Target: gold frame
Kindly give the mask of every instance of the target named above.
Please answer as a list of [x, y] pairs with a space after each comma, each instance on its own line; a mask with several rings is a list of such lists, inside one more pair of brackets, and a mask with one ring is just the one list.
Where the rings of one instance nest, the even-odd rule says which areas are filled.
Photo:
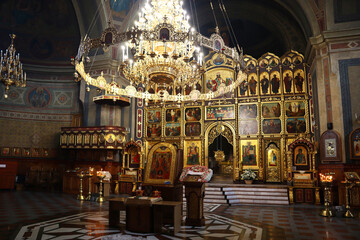
[[212, 119], [211, 117], [210, 119], [207, 117], [207, 113], [208, 109], [212, 108], [216, 109], [214, 108], [219, 108], [232, 107], [233, 109], [233, 115], [235, 116], [226, 118], [223, 117], [222, 119], [225, 120], [232, 120], [236, 119], [236, 115], [235, 117], [236, 112], [236, 108], [234, 104], [230, 105], [222, 105], [210, 106], [206, 106], [205, 109], [205, 120], [209, 120], [215, 121], [218, 119], [216, 118]]
[[[185, 167], [190, 166], [194, 166], [192, 165], [187, 163], [188, 154], [189, 154], [188, 149], [190, 146], [194, 144], [194, 146], [198, 148], [198, 156], [199, 164], [197, 165], [201, 165], [202, 161], [202, 144], [201, 140], [198, 140], [194, 141], [185, 141], [184, 144], [184, 162], [183, 166]], [[193, 164], [196, 165], [198, 164]]]
[[[176, 149], [172, 144], [166, 143], [158, 143], [153, 146], [150, 150], [148, 154], [148, 160], [145, 171], [144, 183], [147, 184], [152, 184], [167, 185], [172, 186], [174, 183], [174, 174], [176, 162]], [[152, 164], [154, 160], [153, 155], [159, 149], [163, 147], [166, 147], [171, 153], [171, 159], [170, 174], [168, 179], [150, 179], [150, 175]]]
[[[239, 161], [243, 167], [243, 169], [259, 169], [259, 162], [260, 158], [259, 153], [259, 141], [256, 139], [242, 139], [241, 141], [240, 139], [239, 150], [240, 151], [239, 158], [240, 159]], [[243, 146], [245, 146], [249, 145], [250, 142], [250, 145], [255, 145], [256, 149], [255, 150], [256, 161], [256, 165], [244, 165], [243, 160], [244, 160], [243, 157], [244, 152], [243, 150]]]
[[[189, 107], [184, 107], [184, 114], [183, 118], [186, 123], [195, 122], [199, 122], [203, 120], [202, 117], [202, 107], [200, 106], [187, 106]], [[200, 119], [198, 120], [186, 120], [186, 111], [189, 109], [196, 109], [197, 107], [200, 111]]]
[[[309, 149], [305, 146], [301, 145], [297, 145], [299, 146], [294, 147], [293, 156], [293, 162], [294, 166], [308, 166], [310, 156], [309, 151]], [[296, 157], [299, 151], [298, 149], [305, 149], [306, 151], [305, 155], [304, 153], [303, 153], [305, 157], [305, 163], [296, 163]]]

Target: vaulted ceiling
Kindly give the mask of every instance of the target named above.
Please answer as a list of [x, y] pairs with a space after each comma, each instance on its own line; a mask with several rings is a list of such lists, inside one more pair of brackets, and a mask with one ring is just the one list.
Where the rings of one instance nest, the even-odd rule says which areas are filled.
[[[68, 64], [70, 56], [75, 55], [82, 34], [88, 33], [93, 37], [98, 37], [106, 24], [106, 18], [96, 16], [97, 9], [101, 13], [106, 15], [106, 9], [100, 5], [105, 1], [97, 0], [79, 0], [75, 1], [67, 0], [1, 0], [0, 5], [0, 49], [5, 49], [9, 46], [10, 40], [7, 35], [13, 32], [17, 34], [16, 47], [21, 54], [21, 58], [24, 62], [47, 65]], [[257, 58], [268, 51], [280, 56], [292, 48], [304, 54], [309, 38], [313, 35], [308, 21], [302, 9], [295, 0], [223, 0], [237, 40], [240, 46], [244, 48], [244, 52]], [[234, 40], [232, 40], [229, 31], [219, 7], [219, 0], [185, 0], [185, 5], [194, 21], [196, 18], [194, 14], [195, 8], [201, 34], [209, 37], [214, 31], [216, 25], [209, 1], [213, 1], [214, 11], [221, 33], [230, 46], [234, 46]], [[135, 3], [142, 0], [117, 0], [116, 10], [113, 14], [114, 18], [124, 17]]]

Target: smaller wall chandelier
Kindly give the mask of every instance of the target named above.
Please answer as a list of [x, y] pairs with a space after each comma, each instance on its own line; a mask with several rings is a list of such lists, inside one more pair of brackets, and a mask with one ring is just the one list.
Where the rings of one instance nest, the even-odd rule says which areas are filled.
[[[139, 13], [139, 20], [134, 22], [134, 26], [131, 31], [120, 33], [113, 27], [106, 28], [99, 39], [86, 38], [81, 42], [77, 57], [72, 60], [76, 70], [75, 75], [77, 80], [84, 79], [88, 84], [103, 90], [110, 94], [141, 98], [146, 100], [178, 101], [177, 102], [193, 100], [207, 100], [218, 97], [224, 94], [235, 90], [246, 77], [245, 73], [241, 71], [240, 67], [243, 60], [243, 54], [232, 48], [227, 47], [218, 32], [209, 38], [203, 36], [190, 26], [189, 17], [183, 7], [183, 1], [175, 0], [152, 0], [151, 2], [147, 1]], [[237, 79], [228, 86], [220, 85], [216, 92], [202, 93], [196, 88], [200, 85], [204, 71], [203, 66], [203, 54], [202, 50], [204, 47], [231, 57], [238, 65]], [[87, 55], [90, 49], [100, 47], [107, 48], [107, 46], [119, 44], [121, 53], [121, 61], [119, 65], [119, 69], [124, 77], [129, 80], [129, 85], [123, 89], [112, 83], [108, 83], [102, 75], [93, 79], [85, 70], [84, 65], [89, 59]], [[140, 85], [146, 89], [153, 89], [153, 92], [136, 90]], [[191, 88], [190, 95], [183, 94], [181, 90]]]
[[20, 53], [16, 54], [16, 50], [14, 46], [14, 40], [16, 36], [15, 34], [10, 34], [11, 42], [10, 46], [9, 46], [4, 53], [1, 49], [0, 73], [0, 79], [5, 86], [5, 91], [4, 98], [8, 98], [8, 93], [10, 86], [14, 85], [18, 87], [25, 87], [26, 85], [26, 73], [23, 72], [22, 64], [20, 61]]

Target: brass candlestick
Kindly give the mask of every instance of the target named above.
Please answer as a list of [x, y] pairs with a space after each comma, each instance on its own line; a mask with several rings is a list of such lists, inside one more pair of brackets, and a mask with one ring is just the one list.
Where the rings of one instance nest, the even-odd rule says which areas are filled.
[[321, 211], [320, 215], [326, 217], [332, 217], [333, 215], [333, 213], [331, 209], [330, 210], [331, 193], [331, 187], [329, 182], [323, 182], [324, 186], [325, 184], [324, 191], [324, 206], [325, 208]]
[[103, 185], [103, 180], [105, 177], [105, 175], [100, 175], [96, 176], [99, 178], [99, 196], [97, 200], [97, 202], [100, 202], [101, 203], [105, 201], [104, 197], [103, 196], [103, 188], [102, 183]]
[[346, 206], [345, 205], [346, 211], [343, 216], [346, 218], [353, 218], [354, 216], [352, 212], [351, 213], [350, 201], [349, 197], [350, 197], [349, 191], [353, 185], [353, 183], [349, 182], [346, 180], [347, 181], [343, 182], [345, 184], [345, 188]]
[[78, 176], [80, 180], [80, 188], [79, 193], [77, 197], [77, 199], [82, 201], [86, 199], [85, 198], [83, 195], [83, 179], [85, 175], [84, 176], [83, 172], [80, 173], [76, 176]]
[[90, 173], [85, 176], [88, 177], [88, 195], [86, 199], [84, 200], [90, 201], [91, 199], [91, 179], [93, 175]]

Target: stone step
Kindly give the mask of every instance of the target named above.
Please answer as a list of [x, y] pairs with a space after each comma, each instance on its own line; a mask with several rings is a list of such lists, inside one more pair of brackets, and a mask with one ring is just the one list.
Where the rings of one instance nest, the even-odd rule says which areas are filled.
[[236, 191], [232, 192], [225, 192], [226, 197], [227, 196], [238, 195], [252, 195], [265, 196], [269, 195], [274, 196], [286, 196], [288, 195], [287, 192], [260, 192], [244, 191]]
[[231, 199], [233, 200], [229, 200], [229, 204], [235, 205], [236, 204], [259, 204], [280, 205], [289, 205], [289, 201], [273, 200], [263, 200], [245, 199]]
[[221, 204], [227, 204], [227, 200], [226, 199], [220, 200], [222, 199], [206, 199], [205, 197], [204, 202], [206, 203]]
[[286, 188], [256, 188], [238, 187], [225, 187], [227, 188], [223, 188], [224, 193], [225, 192], [232, 191], [248, 191], [265, 192], [286, 192], [289, 190]]
[[232, 196], [227, 196], [227, 199], [256, 199], [273, 200], [288, 200], [288, 196], [256, 196], [240, 195], [230, 195]]
[[224, 193], [221, 191], [216, 191], [218, 192], [212, 191], [205, 191], [205, 194], [208, 195], [221, 195]]
[[225, 196], [223, 195], [209, 195], [205, 194], [205, 199], [225, 199]]

